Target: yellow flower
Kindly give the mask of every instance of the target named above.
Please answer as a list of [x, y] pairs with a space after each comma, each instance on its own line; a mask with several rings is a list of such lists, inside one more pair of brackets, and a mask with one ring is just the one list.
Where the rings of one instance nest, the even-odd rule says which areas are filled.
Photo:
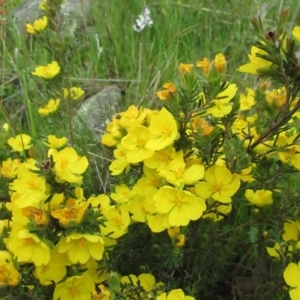
[[101, 194], [96, 197], [93, 197], [93, 196], [88, 199], [87, 198], [87, 203], [92, 205], [91, 206], [94, 208], [99, 208], [99, 209], [102, 214], [106, 211], [112, 208], [115, 208], [111, 205], [110, 204], [110, 199], [107, 195], [103, 194]]
[[209, 218], [216, 222], [220, 221], [225, 218], [223, 217], [230, 213], [232, 209], [232, 207], [231, 203], [222, 204], [211, 198], [208, 198], [206, 202], [208, 206], [207, 212], [203, 215], [203, 218]]
[[176, 239], [177, 237], [180, 233], [180, 227], [176, 227], [175, 225], [175, 227], [171, 227], [167, 229], [167, 232], [170, 238], [172, 239]]
[[79, 87], [73, 87], [69, 90], [68, 90], [65, 88], [63, 88], [63, 95], [65, 99], [71, 98], [69, 99], [73, 100], [76, 100], [83, 96], [85, 93], [85, 91]]
[[56, 111], [57, 111], [58, 108], [60, 104], [60, 99], [58, 98], [56, 99], [50, 99], [48, 103], [45, 106], [38, 109], [38, 113], [45, 116], [50, 114]]
[[201, 116], [197, 116], [193, 118], [191, 124], [192, 128], [202, 135], [207, 136], [208, 136], [213, 132], [214, 128], [208, 121], [203, 118], [199, 117]]
[[49, 194], [49, 188], [44, 177], [40, 176], [36, 173], [32, 172], [25, 168], [21, 168], [18, 174], [18, 178], [13, 181], [10, 185], [10, 191], [13, 192], [12, 195], [11, 200], [14, 206], [21, 208], [31, 206], [37, 207], [45, 200], [46, 200]]
[[300, 41], [300, 26], [295, 26], [292, 32], [292, 33], [294, 37], [297, 41]]
[[296, 248], [300, 249], [300, 237], [299, 239], [300, 233], [300, 222], [298, 221], [291, 221], [289, 222], [285, 222], [283, 227], [284, 231], [283, 236], [282, 234], [282, 239], [287, 242], [288, 241], [296, 241]]
[[193, 67], [193, 64], [188, 64], [180, 63], [179, 68], [180, 75], [181, 74], [190, 73]]
[[47, 0], [43, 0], [45, 1], [39, 3], [39, 8], [44, 11], [48, 9], [48, 5]]
[[261, 207], [272, 204], [273, 202], [272, 193], [271, 191], [262, 189], [263, 190], [256, 190], [255, 192], [251, 189], [247, 189], [245, 192], [245, 196], [248, 201], [255, 205], [259, 207]]
[[68, 140], [67, 139], [66, 137], [58, 138], [54, 135], [49, 135], [48, 138], [48, 143], [44, 142], [43, 142], [47, 147], [56, 149], [60, 148], [66, 144]]
[[235, 96], [237, 92], [237, 88], [236, 84], [228, 84], [228, 85], [225, 90], [219, 93], [216, 97], [216, 98], [211, 101], [212, 104], [216, 104], [212, 107], [207, 109], [207, 111], [206, 115], [210, 114], [215, 117], [218, 118], [224, 117], [230, 113], [232, 109], [232, 103], [230, 102]]
[[168, 99], [170, 95], [170, 91], [168, 90], [160, 90], [162, 91], [158, 91], [157, 90], [156, 95], [160, 100], [168, 100]]
[[287, 100], [287, 96], [285, 87], [280, 88], [282, 89], [275, 89], [271, 91], [265, 91], [266, 96], [266, 100], [272, 108], [273, 107], [279, 109], [284, 105], [285, 105]]
[[231, 198], [238, 190], [240, 186], [240, 182], [238, 178], [234, 177], [228, 169], [224, 166], [214, 165], [208, 169], [205, 173], [204, 178], [206, 182], [201, 182], [195, 185], [195, 190], [197, 194], [202, 198], [207, 199], [211, 197], [215, 200], [224, 203], [231, 203]]
[[146, 207], [145, 208], [146, 197], [139, 196], [135, 196], [128, 204], [128, 207], [129, 211], [132, 215], [131, 214], [131, 219], [136, 222], [140, 222], [142, 223], [146, 222], [147, 215], [148, 213]]
[[5, 262], [0, 264], [0, 288], [7, 285], [10, 286], [14, 286], [18, 285], [19, 282], [21, 277], [20, 274], [16, 268], [10, 263]]
[[233, 175], [237, 177], [242, 181], [251, 183], [249, 182], [251, 182], [255, 181], [254, 177], [252, 175], [253, 167], [254, 166], [250, 165], [248, 167], [241, 170], [240, 169], [240, 173], [236, 173]]
[[2, 127], [2, 131], [6, 132], [7, 133], [9, 129], [10, 128], [8, 123], [4, 123]]
[[171, 92], [172, 93], [174, 93], [175, 92], [177, 88], [176, 85], [170, 82], [167, 82], [163, 84], [163, 88]]
[[35, 34], [39, 32], [44, 30], [47, 27], [48, 23], [48, 18], [45, 16], [42, 18], [34, 21], [33, 25], [32, 25], [28, 23], [26, 25], [26, 31], [31, 34]]
[[[104, 268], [101, 264], [101, 261], [99, 262], [91, 258], [87, 263], [82, 265], [82, 269], [87, 270], [82, 274], [86, 273], [92, 278], [93, 282], [98, 284], [107, 280], [109, 276], [108, 270]], [[110, 246], [112, 245], [108, 245], [107, 242], [108, 239], [104, 240], [106, 246]]]
[[49, 285], [53, 284], [53, 282], [57, 283], [61, 281], [65, 276], [67, 271], [65, 266], [71, 263], [68, 259], [68, 257], [66, 254], [62, 254], [58, 252], [56, 248], [50, 250], [50, 261], [46, 264], [45, 264], [35, 267], [33, 274], [40, 282], [43, 285]]
[[[152, 274], [148, 273], [143, 273], [138, 276], [131, 274], [128, 276], [124, 276], [120, 279], [121, 283], [126, 284], [132, 286], [141, 286], [145, 292], [140, 292], [138, 298], [135, 297], [129, 300], [138, 299], [147, 299], [148, 297], [147, 298], [148, 293], [152, 291], [155, 287], [156, 283], [155, 278]], [[126, 292], [126, 287], [125, 289], [125, 294]]]
[[109, 197], [118, 203], [126, 203], [130, 201], [135, 195], [135, 190], [133, 189], [131, 190], [127, 185], [123, 184], [120, 185], [115, 187], [115, 193], [111, 193]]
[[123, 147], [126, 151], [126, 158], [128, 162], [134, 164], [142, 161], [149, 158], [154, 154], [154, 150], [148, 148], [147, 143], [156, 137], [149, 131], [147, 127], [141, 125], [137, 125], [129, 129], [128, 133], [121, 141]]
[[51, 211], [51, 216], [54, 218], [59, 220], [59, 224], [63, 227], [73, 226], [74, 224], [78, 224], [81, 222], [85, 212], [88, 206], [88, 202], [83, 202], [81, 203], [76, 205], [69, 206], [59, 209]]
[[13, 265], [13, 258], [10, 252], [9, 251], [1, 250], [0, 253], [0, 288], [2, 288], [8, 285], [9, 286], [14, 286], [18, 285], [19, 282], [21, 277], [18, 271]]
[[165, 170], [169, 169], [169, 164], [173, 161], [174, 157], [180, 153], [176, 152], [174, 147], [173, 146], [169, 146], [164, 149], [155, 152], [153, 156], [148, 159], [145, 160], [144, 163], [148, 168], [160, 170]]
[[208, 74], [210, 65], [210, 60], [209, 62], [208, 58], [205, 57], [202, 61], [198, 61], [196, 62], [196, 66], [202, 68], [202, 71], [205, 73], [203, 74]]
[[48, 212], [45, 210], [36, 208], [36, 207], [29, 206], [21, 209], [22, 215], [28, 218], [33, 223], [37, 225], [41, 225], [43, 226], [48, 224], [49, 220]]
[[91, 296], [92, 291], [93, 293], [94, 287], [95, 287], [93, 282], [89, 275], [85, 274], [81, 276], [75, 276], [67, 278], [64, 282], [57, 284], [54, 291], [53, 300], [83, 300], [87, 299], [90, 300]]
[[176, 91], [177, 87], [173, 83], [169, 82], [165, 83], [163, 85], [164, 90], [156, 92], [156, 96], [161, 100], [167, 100], [170, 96], [171, 95]]
[[168, 186], [164, 186], [158, 190], [158, 191], [154, 196], [155, 205], [156, 209], [159, 214], [169, 214], [169, 222], [171, 226], [186, 226], [191, 220], [195, 220], [199, 219], [202, 215], [206, 208], [206, 205], [203, 199], [194, 196], [194, 194], [184, 190], [178, 190], [172, 187]]
[[202, 165], [196, 164], [189, 167], [186, 167], [186, 165], [183, 158], [183, 152], [179, 150], [179, 153], [170, 164], [168, 170], [160, 170], [159, 175], [163, 177], [170, 183], [175, 186], [179, 188], [181, 188], [185, 185], [192, 185], [196, 183], [198, 181], [203, 178], [204, 174], [204, 166]]
[[104, 242], [103, 238], [98, 235], [94, 234], [85, 234], [74, 232], [69, 235], [61, 239], [57, 245], [57, 249], [59, 253], [68, 253], [69, 258], [71, 262], [75, 264], [77, 263], [84, 264], [88, 262], [91, 257], [96, 260], [101, 260], [104, 252]]
[[186, 239], [185, 235], [180, 233], [180, 227], [172, 227], [167, 229], [168, 234], [171, 239], [175, 244], [176, 246], [181, 247], [185, 245]]
[[85, 172], [88, 166], [88, 159], [84, 156], [80, 157], [72, 147], [67, 147], [62, 150], [58, 152], [56, 149], [50, 149], [50, 154], [53, 158], [54, 164], [53, 170], [56, 176], [56, 180], [59, 182], [80, 183], [82, 182], [82, 178], [81, 174]]
[[284, 271], [283, 275], [285, 282], [293, 289], [290, 289], [289, 294], [291, 298], [291, 300], [299, 300], [300, 298], [300, 262], [297, 263], [299, 264], [293, 263], [289, 263], [289, 264]]
[[226, 67], [226, 61], [225, 57], [222, 53], [218, 53], [215, 57], [215, 60], [214, 58], [213, 63], [215, 67], [220, 73], [224, 72], [224, 71]]
[[240, 94], [240, 110], [242, 111], [246, 111], [248, 110], [255, 105], [255, 93], [253, 89], [249, 88], [246, 89], [246, 94]]
[[2, 161], [1, 170], [1, 172], [2, 176], [6, 178], [11, 178], [9, 179], [16, 177], [17, 174], [21, 163], [19, 159], [15, 159], [13, 160], [10, 158], [6, 159], [8, 160]]
[[113, 173], [110, 173], [114, 176], [121, 174], [125, 169], [127, 174], [130, 169], [130, 164], [126, 158], [126, 151], [122, 144], [118, 144], [116, 149], [114, 151], [114, 156], [115, 158], [109, 166], [109, 170]]
[[105, 287], [105, 286], [101, 284], [97, 287], [100, 289], [100, 293], [99, 294], [95, 291], [92, 292], [93, 298], [93, 300], [110, 300], [110, 296], [111, 294], [110, 290]]
[[117, 208], [111, 209], [107, 211], [106, 210], [103, 214], [106, 220], [104, 223], [104, 226], [100, 225], [101, 233], [104, 235], [106, 235], [114, 239], [116, 239], [127, 233], [128, 226], [130, 225], [130, 217], [129, 213], [128, 208], [126, 205], [122, 205]]
[[10, 147], [11, 147], [13, 151], [18, 152], [22, 152], [31, 148], [33, 146], [29, 143], [31, 142], [31, 138], [29, 135], [25, 134], [20, 134], [15, 137], [10, 137], [7, 142]]
[[101, 143], [109, 147], [113, 147], [119, 144], [122, 137], [125, 136], [126, 132], [122, 133], [122, 128], [118, 122], [117, 122], [115, 116], [112, 123], [111, 121], [107, 126], [106, 129], [107, 132], [103, 135], [102, 136]]
[[45, 66], [40, 66], [36, 67], [34, 72], [32, 72], [33, 75], [46, 79], [51, 79], [55, 77], [60, 71], [60, 67], [56, 61], [52, 61], [51, 63]]
[[150, 124], [148, 128], [150, 133], [155, 136], [155, 137], [147, 142], [145, 146], [147, 149], [154, 150], [160, 150], [172, 144], [178, 137], [178, 130], [177, 123], [175, 119], [171, 113], [164, 108], [162, 108], [158, 115], [152, 116]]
[[145, 177], [141, 177], [138, 181], [134, 189], [136, 193], [137, 194], [141, 196], [153, 195], [161, 185], [163, 180], [163, 179], [156, 170], [151, 169], [144, 165], [143, 168], [143, 172]]
[[156, 233], [161, 232], [170, 227], [172, 227], [169, 222], [169, 214], [167, 213], [163, 214], [156, 214], [148, 216], [147, 217], [148, 225], [152, 232]]
[[251, 50], [251, 54], [248, 55], [249, 59], [250, 59], [250, 63], [248, 63], [242, 66], [238, 69], [238, 71], [247, 73], [254, 74], [254, 75], [263, 73], [264, 70], [269, 69], [272, 63], [262, 58], [257, 56], [257, 54], [263, 55], [267, 54], [264, 50], [260, 49], [255, 46], [252, 46]]
[[168, 297], [166, 293], [164, 293], [157, 297], [156, 300], [195, 300], [195, 298], [190, 296], [185, 296], [184, 292], [180, 289], [175, 289], [177, 290], [172, 290], [172, 291], [168, 293]]
[[267, 252], [269, 255], [270, 256], [276, 259], [280, 259], [280, 252], [283, 250], [279, 244], [279, 243], [276, 242], [273, 247], [266, 247]]
[[44, 242], [35, 235], [30, 233], [27, 229], [23, 229], [18, 231], [14, 234], [10, 236], [7, 243], [7, 247], [11, 253], [17, 257], [19, 263], [34, 263], [35, 266], [40, 266], [44, 264], [48, 264], [50, 257], [50, 250], [46, 243]]
[[[141, 125], [145, 120], [147, 116], [147, 110], [143, 108], [138, 108], [133, 105], [132, 105], [124, 112], [119, 113], [118, 115], [114, 117], [112, 126], [111, 127], [115, 128], [119, 131], [119, 129], [124, 128], [128, 129], [133, 127], [137, 125]], [[107, 132], [111, 132], [110, 128], [108, 129], [107, 127]], [[120, 135], [120, 132], [117, 134]]]

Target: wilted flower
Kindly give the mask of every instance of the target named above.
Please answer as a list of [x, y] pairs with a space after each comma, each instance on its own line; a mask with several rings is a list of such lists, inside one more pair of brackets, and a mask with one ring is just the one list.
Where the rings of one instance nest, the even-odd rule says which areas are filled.
[[154, 23], [153, 22], [150, 15], [150, 11], [148, 7], [146, 6], [144, 6], [143, 11], [141, 15], [140, 14], [137, 20], [136, 19], [136, 23], [137, 24], [133, 25], [133, 29], [138, 32], [140, 32], [147, 26], [152, 27], [150, 26]]

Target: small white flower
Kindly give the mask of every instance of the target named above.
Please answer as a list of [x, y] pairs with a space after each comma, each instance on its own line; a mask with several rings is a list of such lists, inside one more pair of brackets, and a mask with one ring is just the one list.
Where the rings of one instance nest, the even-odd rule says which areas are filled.
[[94, 37], [95, 37], [96, 42], [97, 46], [97, 58], [99, 59], [101, 52], [102, 54], [103, 49], [104, 48], [100, 46], [100, 42], [99, 35], [96, 33]]
[[138, 32], [140, 32], [147, 26], [151, 27], [151, 26], [153, 23], [153, 21], [150, 16], [150, 11], [148, 7], [146, 6], [144, 6], [143, 9], [143, 11], [141, 15], [139, 15], [135, 25], [133, 25], [133, 29]]

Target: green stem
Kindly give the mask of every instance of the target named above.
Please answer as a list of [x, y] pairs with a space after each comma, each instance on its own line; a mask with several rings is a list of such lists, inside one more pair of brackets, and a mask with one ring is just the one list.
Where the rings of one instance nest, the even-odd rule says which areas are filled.
[[29, 99], [27, 88], [26, 80], [25, 78], [25, 74], [23, 74], [23, 80], [24, 90], [26, 105], [28, 111], [30, 126], [31, 131], [31, 135], [33, 138], [37, 138], [37, 133], [34, 120], [32, 108], [32, 104], [30, 100]]

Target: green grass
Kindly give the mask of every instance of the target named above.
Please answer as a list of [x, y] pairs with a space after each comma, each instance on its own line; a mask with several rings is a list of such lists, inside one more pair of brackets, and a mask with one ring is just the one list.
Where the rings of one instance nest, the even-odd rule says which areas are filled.
[[[271, 30], [274, 23], [272, 19], [278, 12], [278, 6], [272, 2], [247, 0], [242, 2], [237, 0], [227, 1], [187, 1], [147, 1], [154, 24], [140, 33], [134, 32], [132, 27], [142, 8], [140, 1], [132, 0], [130, 2], [102, 1], [100, 6], [95, 0], [94, 18], [92, 26], [86, 30], [82, 29], [76, 36], [76, 41], [80, 46], [74, 55], [73, 65], [74, 69], [74, 75], [80, 83], [87, 84], [86, 78], [98, 85], [96, 79], [112, 80], [125, 80], [119, 83], [126, 92], [126, 101], [132, 103], [153, 103], [155, 99], [154, 94], [157, 88], [164, 82], [173, 78], [179, 62], [194, 62], [204, 57], [212, 58], [219, 52], [224, 52], [228, 61], [228, 68], [229, 80], [233, 77], [238, 80], [242, 77], [235, 71], [237, 67], [246, 61], [246, 56], [253, 38], [250, 29], [249, 17], [261, 12]], [[5, 62], [5, 73], [9, 75], [12, 71], [19, 78], [20, 71], [27, 68], [32, 69], [35, 64], [46, 59], [40, 51], [34, 51], [30, 46], [30, 38], [12, 36], [7, 38], [7, 47], [11, 50], [16, 47], [23, 49], [20, 55], [14, 62], [14, 66], [10, 62], [11, 58], [6, 53]], [[292, 18], [294, 11], [296, 20], [300, 21], [296, 13], [296, 2], [291, 0], [280, 2], [291, 9]], [[98, 60], [97, 54], [97, 45], [94, 34], [98, 34], [103, 52]], [[17, 4], [21, 1], [11, 1], [10, 9]]]

